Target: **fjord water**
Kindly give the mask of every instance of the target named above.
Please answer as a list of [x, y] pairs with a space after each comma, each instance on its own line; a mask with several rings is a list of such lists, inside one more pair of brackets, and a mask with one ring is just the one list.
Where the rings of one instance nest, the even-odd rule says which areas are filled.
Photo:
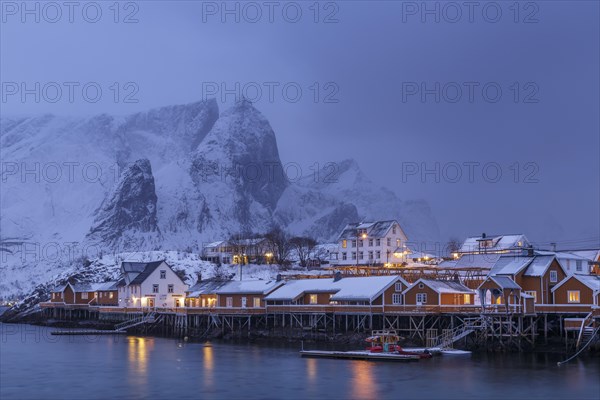
[[44, 398], [79, 399], [113, 398], [192, 399], [400, 399], [430, 398], [457, 399], [475, 398], [480, 399], [600, 399], [600, 357], [596, 354], [560, 367], [555, 365], [563, 356], [547, 354], [476, 354], [468, 356], [443, 356], [411, 363], [377, 363], [362, 361], [303, 359], [298, 356], [298, 349], [295, 345], [278, 346], [220, 343], [190, 343], [172, 339], [126, 336], [50, 336], [53, 328], [0, 324], [0, 398], [4, 400]]

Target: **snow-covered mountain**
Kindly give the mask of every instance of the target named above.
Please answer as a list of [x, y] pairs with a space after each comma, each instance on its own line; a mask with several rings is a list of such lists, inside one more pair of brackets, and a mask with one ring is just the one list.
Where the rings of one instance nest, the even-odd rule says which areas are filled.
[[2, 163], [2, 182], [0, 220], [0, 296], [27, 292], [37, 284], [48, 281], [64, 270], [111, 253], [163, 250], [200, 251], [203, 242], [221, 239], [238, 232], [265, 232], [275, 225], [282, 226], [293, 234], [308, 234], [322, 240], [332, 240], [346, 223], [363, 219], [399, 219], [412, 240], [437, 240], [439, 235], [437, 225], [424, 201], [401, 201], [393, 192], [376, 186], [361, 172], [356, 162], [349, 160], [336, 163], [334, 168], [291, 183], [284, 177], [275, 134], [266, 118], [248, 102], [243, 101], [220, 114], [215, 100], [184, 105], [165, 107], [124, 117], [101, 115], [88, 118], [59, 117], [48, 115], [30, 118], [1, 118], [0, 123], [0, 140]]

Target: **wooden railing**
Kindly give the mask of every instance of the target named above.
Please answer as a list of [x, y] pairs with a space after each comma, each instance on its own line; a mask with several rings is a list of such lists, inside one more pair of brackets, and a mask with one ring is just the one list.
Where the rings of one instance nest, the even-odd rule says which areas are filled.
[[588, 313], [592, 311], [593, 305], [589, 304], [535, 304], [535, 309], [536, 313]]

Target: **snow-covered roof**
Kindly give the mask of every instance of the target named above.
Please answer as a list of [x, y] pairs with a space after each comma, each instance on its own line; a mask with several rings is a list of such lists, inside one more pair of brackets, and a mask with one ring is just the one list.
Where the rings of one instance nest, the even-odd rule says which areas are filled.
[[220, 246], [227, 243], [225, 242], [227, 241], [220, 240], [222, 241], [217, 241], [208, 243], [203, 247], [205, 248], [215, 248]]
[[[427, 258], [428, 259], [436, 259], [437, 257], [435, 255], [418, 250], [412, 249], [410, 247], [406, 250], [408, 251], [407, 258], [414, 259], [419, 259], [419, 258], [423, 259]], [[405, 249], [403, 248], [396, 248], [393, 253], [400, 253], [404, 251]]]
[[455, 268], [476, 268], [491, 269], [496, 263], [500, 259], [500, 254], [494, 253], [490, 254], [464, 254], [456, 261]]
[[108, 291], [117, 290], [117, 281], [110, 281], [109, 282], [97, 283], [70, 283], [56, 287], [52, 292], [63, 292], [67, 285], [71, 286], [71, 287], [75, 293], [91, 292], [102, 291]]
[[533, 259], [533, 257], [527, 257], [516, 255], [506, 255], [498, 258], [497, 262], [493, 266], [490, 271], [490, 275], [496, 275], [500, 274], [505, 275], [514, 275], [518, 273], [526, 267]]
[[271, 280], [245, 280], [243, 281], [231, 281], [224, 285], [216, 291], [216, 294], [267, 294], [285, 283], [283, 281]]
[[453, 281], [443, 280], [439, 280], [427, 279], [421, 278], [403, 292], [404, 294], [416, 286], [420, 283], [422, 283], [438, 293], [474, 293], [474, 291], [459, 282]]
[[600, 250], [576, 250], [578, 251], [573, 251], [567, 252], [578, 256], [579, 256], [591, 261], [597, 261], [600, 257]]
[[[337, 240], [346, 239], [352, 239], [357, 238], [359, 230], [366, 230], [368, 238], [383, 238], [387, 233], [391, 227], [395, 224], [400, 228], [400, 224], [395, 220], [389, 220], [387, 221], [363, 222], [359, 223], [355, 223], [347, 224], [339, 236]], [[399, 230], [403, 233], [402, 229]]]
[[309, 279], [291, 280], [267, 296], [264, 300], [279, 301], [293, 301], [305, 294], [328, 293], [333, 293], [331, 300], [338, 301], [372, 301], [377, 297], [388, 287], [397, 281], [401, 281], [406, 285], [406, 281], [399, 276], [372, 276], [368, 277], [347, 277], [337, 280], [331, 278], [323, 279]]
[[555, 258], [552, 254], [552, 256], [535, 256], [532, 261], [528, 266], [524, 273], [525, 276], [543, 276], [548, 268], [551, 264]]
[[533, 254], [542, 255], [556, 256], [559, 259], [568, 259], [575, 260], [588, 261], [591, 259], [589, 259], [578, 254], [577, 254], [570, 252], [558, 252], [539, 250], [535, 250]]
[[552, 288], [552, 291], [554, 291], [571, 279], [576, 279], [588, 287], [593, 290], [594, 293], [600, 292], [600, 276], [594, 275], [574, 274], [561, 281], [559, 284]]
[[[489, 252], [500, 251], [525, 248], [530, 244], [524, 234], [509, 234], [511, 235], [480, 236], [476, 236], [467, 238], [462, 245], [459, 252], [464, 253], [484, 251]], [[480, 243], [483, 241], [492, 241], [492, 245], [484, 248], [480, 248]], [[521, 244], [519, 247], [519, 241]]]
[[230, 281], [214, 279], [207, 279], [209, 280], [204, 280], [197, 283], [187, 290], [187, 297], [197, 297], [202, 295], [211, 294], [215, 294], [217, 291], [230, 282]]
[[521, 287], [509, 277], [500, 275], [496, 275], [490, 277], [500, 288], [505, 289], [521, 289]]

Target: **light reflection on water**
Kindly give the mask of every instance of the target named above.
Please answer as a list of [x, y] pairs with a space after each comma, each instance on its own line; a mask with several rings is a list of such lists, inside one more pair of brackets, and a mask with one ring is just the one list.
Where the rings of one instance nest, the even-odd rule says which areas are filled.
[[480, 354], [464, 357], [441, 357], [410, 363], [376, 363], [360, 361], [299, 358], [296, 346], [263, 346], [249, 344], [199, 343], [181, 343], [176, 340], [157, 338], [99, 336], [94, 338], [41, 335], [36, 339], [29, 326], [27, 336], [12, 333], [0, 335], [0, 399], [39, 398], [95, 399], [99, 398], [204, 399], [239, 399], [270, 398], [301, 399], [311, 398], [336, 399], [401, 399], [424, 398], [462, 399], [469, 398], [484, 399], [509, 398], [513, 399], [600, 398], [600, 359], [597, 354], [558, 368], [555, 363], [563, 356], [532, 354], [492, 355]]

